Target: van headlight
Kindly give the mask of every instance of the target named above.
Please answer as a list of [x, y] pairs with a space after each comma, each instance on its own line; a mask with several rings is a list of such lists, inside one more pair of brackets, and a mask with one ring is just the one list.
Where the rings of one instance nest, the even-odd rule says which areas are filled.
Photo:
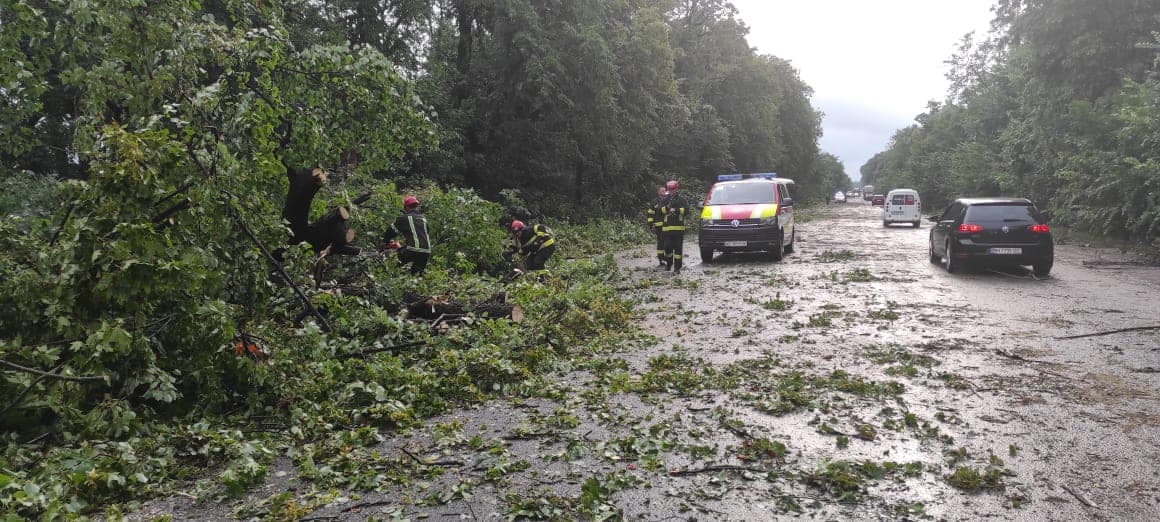
[[771, 217], [761, 218], [760, 224], [764, 226], [769, 226], [773, 225], [773, 226], [777, 225], [777, 216], [769, 216]]

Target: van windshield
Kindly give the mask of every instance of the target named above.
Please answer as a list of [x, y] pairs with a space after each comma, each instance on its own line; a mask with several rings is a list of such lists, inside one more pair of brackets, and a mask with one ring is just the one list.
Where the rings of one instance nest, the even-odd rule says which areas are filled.
[[769, 204], [775, 202], [774, 189], [775, 183], [728, 183], [715, 185], [712, 189], [707, 202], [708, 205], [726, 205], [762, 203]]

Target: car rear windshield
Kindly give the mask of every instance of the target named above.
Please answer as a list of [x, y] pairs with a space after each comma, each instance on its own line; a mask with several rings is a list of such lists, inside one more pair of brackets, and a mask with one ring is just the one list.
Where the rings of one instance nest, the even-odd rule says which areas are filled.
[[993, 204], [991, 205], [973, 205], [968, 208], [965, 220], [975, 222], [1037, 222], [1037, 211], [1033, 206], [1022, 204]]
[[774, 183], [727, 183], [717, 185], [713, 187], [707, 201], [708, 205], [723, 205], [765, 203], [774, 203]]
[[892, 196], [891, 203], [893, 205], [915, 205], [915, 195], [905, 195], [897, 194]]

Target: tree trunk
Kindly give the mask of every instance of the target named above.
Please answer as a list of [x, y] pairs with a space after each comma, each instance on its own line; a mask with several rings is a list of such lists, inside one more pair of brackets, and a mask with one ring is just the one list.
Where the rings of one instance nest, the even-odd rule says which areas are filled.
[[290, 182], [282, 216], [288, 223], [293, 235], [289, 241], [290, 245], [306, 241], [316, 253], [321, 252], [329, 247], [332, 254], [356, 255], [359, 250], [351, 245], [356, 234], [349, 224], [350, 214], [344, 207], [336, 207], [314, 223], [308, 223], [310, 209], [313, 198], [327, 178], [327, 174], [323, 169], [317, 168], [288, 172]]

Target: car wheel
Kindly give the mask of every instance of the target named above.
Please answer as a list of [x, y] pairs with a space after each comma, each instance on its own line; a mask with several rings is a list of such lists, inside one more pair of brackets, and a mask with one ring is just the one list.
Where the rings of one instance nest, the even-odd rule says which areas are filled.
[[713, 263], [714, 249], [705, 247], [700, 247], [700, 255], [703, 263]]
[[783, 235], [779, 231], [776, 243], [774, 247], [770, 252], [770, 256], [773, 261], [781, 261], [784, 256]]
[[941, 256], [936, 254], [933, 248], [933, 241], [928, 241], [929, 256], [929, 260], [932, 264], [941, 262]]
[[789, 254], [794, 252], [794, 247], [796, 239], [796, 229], [791, 234], [791, 238], [789, 244], [785, 246], [784, 250], [785, 254]]
[[884, 220], [882, 223], [883, 227], [888, 228], [890, 224], [888, 221]]
[[955, 261], [950, 239], [948, 239], [946, 243], [943, 258], [943, 265], [948, 273], [953, 273], [959, 270], [959, 264]]
[[912, 224], [913, 228], [920, 228], [921, 223], [919, 222], [921, 221], [913, 221]]
[[1048, 276], [1053, 266], [1053, 259], [1047, 259], [1033, 265], [1033, 272], [1035, 276], [1041, 277]]

